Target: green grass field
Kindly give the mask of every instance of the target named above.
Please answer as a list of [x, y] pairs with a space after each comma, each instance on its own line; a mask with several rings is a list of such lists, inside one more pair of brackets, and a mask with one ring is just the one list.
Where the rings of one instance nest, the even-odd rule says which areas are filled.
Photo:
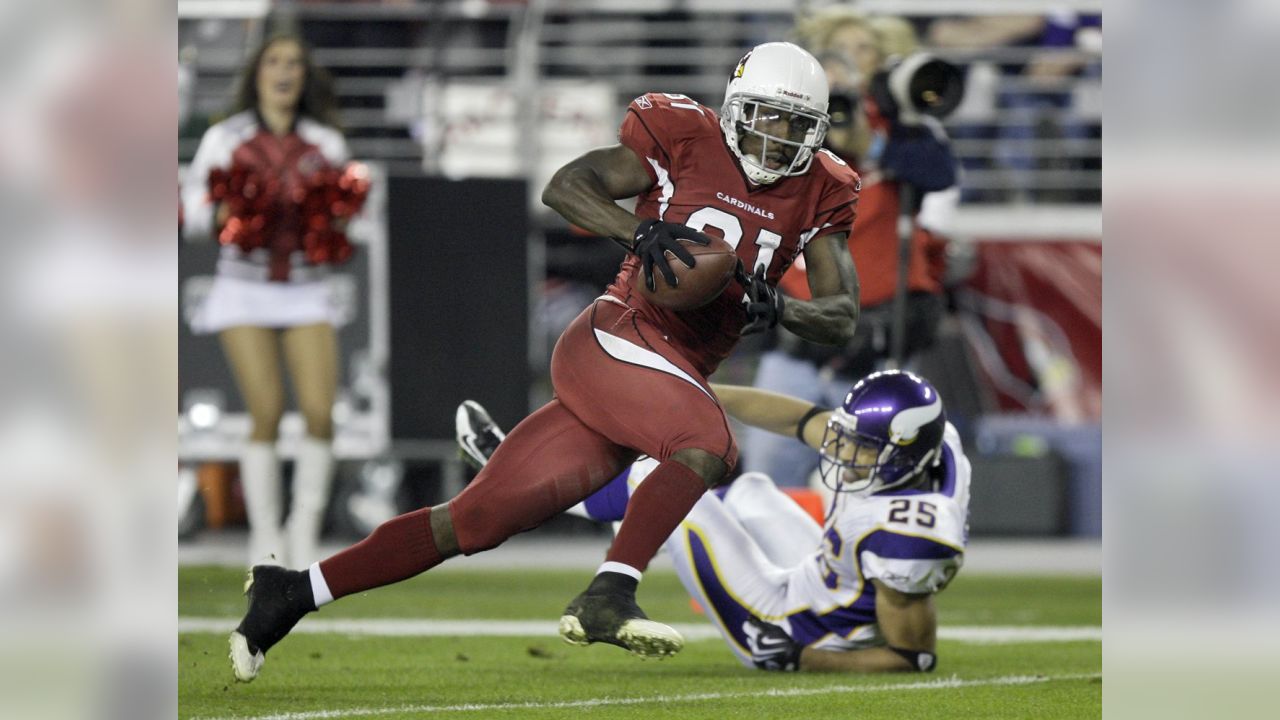
[[[424, 637], [296, 633], [272, 650], [261, 676], [249, 686], [233, 682], [226, 656], [226, 635], [243, 609], [242, 572], [220, 568], [181, 568], [179, 575], [179, 620], [227, 628], [218, 632], [184, 632], [179, 635], [180, 718], [276, 718], [290, 720], [330, 718], [565, 718], [581, 713], [594, 718], [830, 718], [834, 715], [876, 718], [1095, 718], [1101, 716], [1101, 644], [1097, 639], [999, 644], [943, 639], [939, 646], [940, 671], [929, 675], [858, 676], [764, 673], [743, 668], [719, 639], [692, 640], [677, 658], [644, 662], [610, 646], [571, 647], [552, 635], [533, 637], [440, 636]], [[583, 571], [482, 572], [441, 569], [405, 583], [335, 603], [314, 617], [327, 621], [341, 619], [534, 620], [551, 625], [590, 573]], [[1099, 628], [1101, 624], [1101, 580], [1096, 578], [968, 576], [962, 574], [938, 600], [941, 628], [1002, 626]], [[642, 584], [639, 600], [651, 617], [674, 623], [708, 623], [691, 609], [674, 573], [651, 572]]]

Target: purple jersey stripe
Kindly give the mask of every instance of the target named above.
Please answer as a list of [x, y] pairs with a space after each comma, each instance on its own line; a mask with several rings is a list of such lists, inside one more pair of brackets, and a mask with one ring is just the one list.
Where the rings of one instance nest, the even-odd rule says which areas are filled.
[[632, 467], [628, 466], [615, 478], [584, 500], [584, 507], [592, 519], [603, 522], [619, 521], [623, 519], [629, 498], [627, 481]]
[[960, 553], [957, 549], [926, 538], [904, 535], [882, 530], [877, 530], [864, 538], [858, 545], [858, 555], [866, 549], [881, 557], [886, 558], [916, 560], [950, 558]]
[[735, 600], [727, 591], [712, 562], [708, 551], [699, 535], [692, 530], [685, 530], [687, 537], [694, 568], [707, 600], [713, 606], [707, 610], [714, 611], [724, 628], [733, 638], [736, 644], [745, 652], [750, 652], [743, 626], [751, 615], [750, 611]]
[[[721, 624], [743, 651], [750, 652], [743, 626], [751, 615], [751, 611], [739, 603], [730, 595], [711, 560], [710, 555], [700, 536], [692, 530], [686, 530], [694, 568], [706, 598]], [[807, 609], [787, 616], [792, 638], [797, 642], [806, 646], [832, 633], [845, 637], [859, 626], [876, 622], [874, 588], [868, 583], [857, 599], [850, 605], [820, 615]]]
[[941, 456], [940, 467], [930, 472], [940, 472], [941, 479], [933, 481], [939, 483], [936, 489], [931, 486], [920, 488], [894, 490], [877, 494], [877, 496], [908, 496], [938, 493], [948, 497], [954, 497], [957, 475], [954, 454], [950, 447], [944, 442], [941, 447]]
[[954, 497], [956, 482], [956, 465], [953, 452], [949, 446], [944, 442], [942, 446], [942, 481], [938, 491], [941, 494], [948, 497]]
[[860, 626], [876, 622], [874, 588], [868, 584], [866, 590], [849, 606], [841, 607], [820, 615], [808, 610], [793, 614], [788, 617], [792, 630], [792, 635], [795, 640], [805, 645], [811, 644], [831, 633], [845, 638]]

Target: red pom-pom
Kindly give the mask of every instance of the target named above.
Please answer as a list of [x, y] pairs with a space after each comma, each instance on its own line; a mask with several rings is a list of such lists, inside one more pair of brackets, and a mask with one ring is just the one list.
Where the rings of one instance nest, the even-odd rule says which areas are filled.
[[224, 245], [237, 245], [246, 252], [266, 246], [272, 233], [276, 215], [274, 208], [280, 192], [280, 184], [278, 179], [238, 163], [227, 169], [217, 168], [210, 171], [208, 181], [210, 198], [215, 202], [226, 204], [229, 212], [228, 219], [218, 237], [219, 242]]
[[343, 170], [337, 184], [342, 193], [338, 201], [341, 206], [335, 205], [335, 214], [341, 217], [349, 217], [359, 212], [367, 198], [370, 188], [369, 172], [367, 166], [360, 163], [349, 163]]
[[351, 163], [342, 168], [327, 167], [317, 171], [308, 178], [304, 196], [299, 203], [303, 221], [303, 250], [311, 263], [341, 263], [350, 259], [355, 251], [345, 233], [333, 229], [334, 222], [352, 217], [359, 211], [365, 201], [369, 190], [368, 168], [358, 163]]
[[278, 179], [237, 163], [229, 169], [216, 168], [210, 171], [208, 182], [210, 198], [215, 202], [228, 204], [232, 214], [241, 215], [252, 212], [265, 212], [278, 200], [280, 192], [280, 184]]
[[354, 250], [345, 233], [326, 229], [313, 229], [307, 232], [303, 236], [304, 251], [309, 261], [314, 264], [321, 264], [326, 263], [339, 264], [347, 261], [352, 257]]
[[354, 249], [346, 235], [333, 229], [334, 220], [346, 220], [359, 212], [369, 193], [369, 174], [367, 166], [353, 162], [341, 168], [326, 167], [309, 176], [304, 185], [293, 187], [285, 197], [280, 179], [271, 173], [261, 172], [237, 163], [228, 168], [211, 169], [207, 182], [211, 201], [227, 205], [229, 217], [218, 237], [220, 244], [238, 246], [246, 252], [267, 246], [277, 230], [280, 214], [279, 202], [282, 198], [295, 209], [301, 225], [301, 247], [309, 261], [316, 264], [345, 262], [353, 255]]

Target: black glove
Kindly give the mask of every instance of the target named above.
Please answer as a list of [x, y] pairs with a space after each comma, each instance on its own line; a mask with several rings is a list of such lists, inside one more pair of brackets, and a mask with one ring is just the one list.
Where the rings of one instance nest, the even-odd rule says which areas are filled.
[[757, 668], [764, 670], [790, 672], [798, 670], [802, 646], [795, 642], [782, 628], [765, 622], [751, 615], [743, 626], [753, 661]]
[[665, 222], [653, 219], [646, 219], [637, 226], [630, 252], [642, 258], [646, 286], [650, 292], [656, 291], [656, 287], [653, 272], [655, 265], [662, 274], [669, 287], [675, 287], [678, 283], [666, 257], [668, 251], [688, 267], [693, 268], [697, 261], [679, 241], [683, 239], [702, 245], [707, 245], [711, 242], [709, 237], [682, 224]]
[[783, 293], [768, 284], [765, 279], [766, 270], [764, 264], [757, 266], [754, 274], [748, 276], [739, 265], [737, 279], [745, 289], [743, 301], [746, 306], [748, 323], [741, 332], [743, 336], [760, 332], [766, 329], [775, 327], [782, 318], [785, 302]]

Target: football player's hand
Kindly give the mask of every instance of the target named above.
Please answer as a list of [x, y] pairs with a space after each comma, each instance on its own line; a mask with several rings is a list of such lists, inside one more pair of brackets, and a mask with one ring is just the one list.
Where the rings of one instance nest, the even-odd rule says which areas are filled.
[[743, 300], [747, 313], [748, 323], [742, 330], [742, 335], [750, 335], [776, 326], [783, 316], [785, 302], [783, 293], [768, 284], [765, 279], [766, 270], [764, 265], [759, 265], [753, 274], [747, 275], [740, 267], [736, 277], [745, 289]]
[[798, 670], [802, 646], [794, 641], [782, 628], [765, 622], [751, 615], [743, 626], [753, 661], [757, 668], [770, 671], [784, 671], [789, 672]]
[[709, 237], [682, 224], [664, 222], [652, 219], [646, 219], [639, 224], [635, 231], [631, 252], [641, 258], [647, 287], [650, 292], [656, 291], [654, 272], [655, 266], [669, 287], [675, 287], [678, 282], [665, 255], [669, 252], [691, 269], [697, 261], [679, 241], [683, 239], [701, 245], [707, 245], [711, 242]]

